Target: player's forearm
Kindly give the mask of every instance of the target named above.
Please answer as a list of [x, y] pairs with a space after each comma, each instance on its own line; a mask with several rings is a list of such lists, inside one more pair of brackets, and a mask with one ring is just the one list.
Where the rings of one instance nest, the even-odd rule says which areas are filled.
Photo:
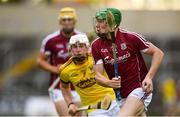
[[53, 73], [57, 74], [58, 72], [58, 68], [55, 66], [53, 66], [46, 61], [44, 60], [42, 60], [38, 58], [37, 61], [38, 65], [43, 69], [52, 73]]
[[164, 53], [159, 49], [158, 49], [153, 53], [152, 58], [151, 66], [147, 75], [148, 77], [149, 75], [149, 79], [150, 77], [152, 80], [155, 75], [158, 69], [159, 68], [164, 56]]
[[97, 83], [102, 86], [105, 87], [111, 88], [108, 83], [109, 79], [107, 79], [102, 75], [100, 74], [102, 73], [96, 73], [96, 74], [95, 78]]
[[61, 85], [61, 90], [66, 103], [68, 105], [73, 102], [72, 99], [71, 91], [70, 87], [62, 87]]
[[94, 70], [96, 73], [95, 78], [97, 83], [102, 86], [105, 87], [109, 87], [108, 82], [109, 79], [107, 79], [103, 76], [105, 75], [102, 75], [104, 71], [104, 67], [103, 64], [98, 64], [94, 65]]

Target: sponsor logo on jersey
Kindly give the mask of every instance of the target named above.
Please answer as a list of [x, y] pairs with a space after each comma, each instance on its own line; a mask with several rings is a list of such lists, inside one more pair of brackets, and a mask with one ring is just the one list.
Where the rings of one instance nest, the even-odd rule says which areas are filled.
[[[131, 55], [127, 50], [127, 53], [121, 56], [117, 57], [117, 63], [123, 62], [127, 60]], [[105, 64], [109, 64], [113, 65], [114, 63], [114, 59], [109, 56], [107, 56], [104, 58]]]
[[92, 86], [97, 83], [96, 82], [95, 78], [91, 78], [84, 80], [80, 80], [80, 82], [76, 84], [76, 86], [82, 89], [84, 89]]

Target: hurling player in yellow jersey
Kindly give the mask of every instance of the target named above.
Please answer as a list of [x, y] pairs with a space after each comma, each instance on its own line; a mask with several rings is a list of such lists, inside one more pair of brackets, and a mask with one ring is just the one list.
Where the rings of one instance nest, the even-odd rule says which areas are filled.
[[113, 90], [114, 89], [110, 88], [103, 87], [97, 84], [95, 78], [95, 73], [93, 69], [93, 64], [92, 57], [89, 53], [88, 55], [89, 46], [89, 42], [87, 36], [83, 34], [78, 34], [71, 37], [69, 42], [70, 46], [70, 52], [72, 56], [71, 60], [70, 60], [64, 64], [65, 66], [60, 67], [60, 75], [61, 87], [62, 93], [66, 102], [68, 106], [68, 111], [70, 115], [75, 115], [75, 114], [77, 110], [77, 106], [73, 104], [72, 97], [70, 90], [70, 83], [72, 83], [75, 88], [75, 89], [80, 96], [83, 107], [91, 104], [95, 104], [102, 100], [107, 94], [111, 95], [112, 100], [113, 100], [108, 110], [99, 109], [93, 110], [88, 110], [87, 112], [88, 116], [115, 116], [118, 114], [119, 108], [116, 103], [115, 99], [115, 95]]

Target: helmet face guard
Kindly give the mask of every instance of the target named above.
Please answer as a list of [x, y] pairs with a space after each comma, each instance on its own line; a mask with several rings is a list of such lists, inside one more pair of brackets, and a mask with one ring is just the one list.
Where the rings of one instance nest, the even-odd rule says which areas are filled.
[[78, 56], [72, 56], [72, 60], [76, 63], [80, 63], [84, 61], [84, 60], [88, 57], [84, 55], [80, 55]]
[[103, 39], [106, 39], [108, 34], [108, 32], [106, 33], [100, 33], [98, 30], [97, 25], [96, 27], [97, 23], [102, 23], [107, 24], [106, 20], [104, 19], [100, 19], [96, 17], [94, 17], [93, 20], [93, 24], [94, 30], [97, 35], [98, 36]]
[[69, 46], [70, 50], [75, 46], [78, 47], [76, 46], [80, 47], [85, 46], [87, 47], [87, 53], [83, 54], [75, 55], [72, 53], [71, 54], [74, 62], [77, 63], [81, 63], [82, 62], [87, 58], [89, 45], [89, 41], [86, 35], [84, 34], [76, 34], [78, 35], [71, 36], [69, 43], [70, 47]]
[[[72, 59], [75, 63], [82, 63], [85, 59], [87, 59], [88, 56], [88, 51], [87, 51], [87, 53], [83, 53], [83, 54], [76, 54], [76, 55], [75, 54], [71, 52], [71, 55], [72, 55]], [[73, 46], [79, 46], [80, 48], [81, 46], [86, 46], [86, 47], [89, 48], [86, 46], [86, 44], [83, 43], [76, 42], [76, 44], [71, 45], [71, 47], [70, 47], [72, 50]], [[88, 49], [87, 49], [88, 50]]]
[[108, 26], [111, 32], [112, 30], [112, 25], [114, 26], [113, 28], [115, 28], [119, 26], [121, 22], [121, 13], [118, 9], [112, 8], [107, 8], [103, 9], [99, 10], [101, 11], [96, 12], [94, 19], [93, 17], [94, 29], [96, 33], [99, 37], [103, 37], [103, 39], [105, 35], [108, 35], [108, 33], [102, 34], [100, 34], [97, 30], [96, 26], [97, 22], [101, 21], [100, 22], [102, 23], [103, 22], [108, 25]]
[[[66, 8], [62, 8], [59, 12], [58, 19], [59, 24], [62, 25], [62, 33], [63, 31], [66, 35], [70, 35], [74, 30], [75, 25], [77, 20], [77, 16], [76, 11], [74, 8], [68, 7], [64, 7]], [[68, 23], [70, 26], [67, 26], [67, 24], [65, 26], [65, 22], [68, 22], [67, 21], [72, 23]]]

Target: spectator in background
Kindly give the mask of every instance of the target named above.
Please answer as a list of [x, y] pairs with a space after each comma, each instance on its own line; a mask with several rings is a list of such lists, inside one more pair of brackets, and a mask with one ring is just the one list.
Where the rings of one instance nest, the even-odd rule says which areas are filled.
[[167, 116], [175, 116], [180, 115], [180, 80], [177, 80], [177, 83], [174, 77], [172, 76], [171, 76], [169, 77], [163, 81], [162, 85], [163, 101], [164, 111], [165, 109], [164, 113], [165, 112], [164, 114]]
[[165, 80], [164, 81], [162, 84], [163, 99], [163, 103], [164, 109], [167, 110], [163, 112], [165, 112], [165, 115], [174, 115], [175, 110], [174, 108], [176, 104], [176, 96], [175, 83], [174, 79], [171, 77], [170, 77]]

